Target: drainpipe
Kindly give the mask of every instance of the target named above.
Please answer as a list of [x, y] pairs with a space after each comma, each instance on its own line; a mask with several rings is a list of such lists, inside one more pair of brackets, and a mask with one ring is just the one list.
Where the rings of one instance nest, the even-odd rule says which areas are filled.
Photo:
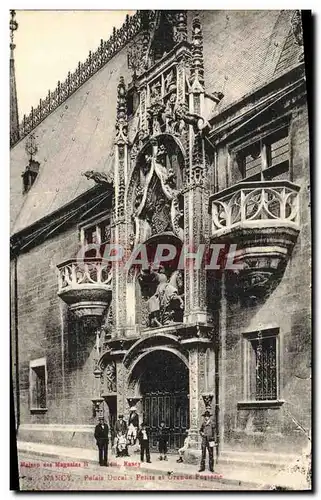
[[219, 401], [219, 438], [218, 449], [217, 453], [220, 455], [224, 446], [224, 425], [225, 403], [225, 376], [226, 334], [226, 278], [225, 271], [223, 269], [221, 279], [221, 295], [220, 299], [219, 322], [219, 342], [218, 357], [219, 363], [218, 370], [219, 378], [218, 383], [219, 389], [219, 393], [218, 397]]
[[[11, 286], [10, 292], [13, 297], [13, 301], [11, 301], [11, 308], [13, 305], [14, 313], [13, 318], [11, 315], [11, 336], [10, 340], [11, 362], [11, 369], [14, 362], [15, 364], [16, 404], [15, 412], [16, 418], [16, 430], [18, 430], [20, 423], [20, 397], [19, 382], [18, 343], [18, 292], [17, 269], [17, 257], [14, 257], [13, 264], [13, 286]], [[14, 344], [15, 355], [13, 360], [13, 354], [12, 350]], [[11, 373], [12, 375], [12, 368]]]

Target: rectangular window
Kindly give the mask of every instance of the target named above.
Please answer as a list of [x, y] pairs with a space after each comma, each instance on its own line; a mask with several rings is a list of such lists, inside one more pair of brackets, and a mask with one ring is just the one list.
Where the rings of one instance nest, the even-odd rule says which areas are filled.
[[255, 142], [237, 152], [237, 163], [241, 173], [243, 180], [250, 181], [274, 180], [288, 179], [290, 152], [289, 146], [288, 127], [284, 127], [271, 134]]
[[31, 361], [30, 360], [29, 369], [30, 399], [30, 407], [31, 411], [36, 410], [47, 410], [47, 379], [46, 358], [41, 358]]
[[[80, 236], [81, 244], [85, 246], [90, 244], [101, 245], [100, 252], [102, 256], [104, 252], [104, 245], [110, 242], [110, 218], [94, 222], [89, 225], [83, 226], [80, 231]], [[85, 256], [89, 258], [96, 256], [96, 249], [90, 249], [85, 252]]]
[[274, 401], [278, 399], [279, 395], [279, 377], [278, 373], [279, 369], [279, 362], [278, 360], [279, 350], [278, 346], [279, 338], [277, 329], [254, 332], [248, 334], [244, 334], [244, 343], [245, 391], [245, 399], [251, 401]]

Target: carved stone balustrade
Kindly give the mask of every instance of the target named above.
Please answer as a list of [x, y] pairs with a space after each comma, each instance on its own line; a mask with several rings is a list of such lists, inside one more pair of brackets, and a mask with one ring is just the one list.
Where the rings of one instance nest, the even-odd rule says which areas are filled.
[[112, 276], [110, 262], [100, 258], [86, 258], [82, 260], [76, 259], [71, 259], [58, 265], [58, 294], [63, 301], [68, 304], [71, 311], [80, 318], [89, 317], [101, 317], [105, 312], [110, 303], [112, 293], [111, 282]]
[[271, 278], [281, 277], [300, 231], [299, 216], [299, 193], [300, 187], [287, 180], [274, 180], [276, 181], [241, 182], [211, 196], [210, 203], [212, 222], [211, 243], [236, 244], [236, 249], [234, 261], [240, 264], [239, 276], [243, 295], [249, 293], [253, 298], [263, 294], [271, 288], [271, 283], [276, 280]]

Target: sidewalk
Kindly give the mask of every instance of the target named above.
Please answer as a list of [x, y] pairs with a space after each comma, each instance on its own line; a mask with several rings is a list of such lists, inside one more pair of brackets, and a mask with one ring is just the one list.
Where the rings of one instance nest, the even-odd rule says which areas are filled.
[[[159, 461], [157, 454], [151, 453], [151, 463], [140, 463], [140, 455], [132, 450], [129, 458], [116, 458], [113, 454], [109, 455], [109, 462], [111, 467], [118, 468], [119, 471], [130, 470], [139, 473], [184, 475], [185, 474], [194, 476], [197, 474], [211, 476], [215, 475], [215, 481], [225, 484], [237, 485], [251, 489], [268, 490], [275, 486], [296, 490], [302, 490], [307, 488], [304, 478], [299, 474], [295, 474], [285, 471], [278, 471], [272, 472], [264, 470], [257, 470], [254, 468], [247, 469], [239, 466], [233, 466], [218, 463], [215, 467], [215, 474], [211, 473], [207, 470], [199, 474], [197, 466], [176, 462], [177, 456], [171, 455], [168, 456], [168, 461]], [[97, 467], [97, 450], [78, 448], [69, 448], [41, 443], [25, 442], [17, 441], [18, 453], [23, 452], [37, 456], [43, 456], [57, 458], [61, 461], [71, 460], [76, 461], [87, 461], [89, 467]]]

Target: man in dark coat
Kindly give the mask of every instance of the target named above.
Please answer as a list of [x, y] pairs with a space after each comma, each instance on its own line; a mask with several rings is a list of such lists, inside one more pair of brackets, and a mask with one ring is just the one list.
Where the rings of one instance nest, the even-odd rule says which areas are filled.
[[143, 422], [141, 428], [138, 433], [138, 438], [140, 445], [140, 450], [141, 462], [144, 462], [144, 454], [146, 454], [146, 459], [147, 463], [151, 463], [150, 458], [149, 440], [150, 438], [149, 432], [146, 426], [145, 422]]
[[215, 425], [211, 419], [211, 415], [209, 411], [205, 411], [205, 412], [202, 416], [204, 417], [204, 421], [201, 426], [200, 430], [200, 434], [202, 437], [201, 451], [202, 450], [200, 469], [199, 472], [205, 471], [206, 450], [208, 450], [209, 460], [209, 470], [214, 473], [214, 457], [213, 455], [215, 443]]
[[108, 450], [108, 440], [109, 430], [107, 425], [104, 421], [103, 417], [99, 417], [99, 423], [96, 425], [94, 435], [99, 452], [99, 462], [100, 466], [107, 466]]
[[[127, 438], [127, 425], [124, 419], [122, 414], [119, 414], [118, 419], [115, 424], [115, 433], [116, 439], [119, 434], [119, 433]], [[129, 456], [127, 444], [123, 456]]]
[[118, 419], [115, 424], [115, 432], [116, 436], [120, 431], [122, 435], [125, 435], [127, 432], [127, 425], [124, 419], [122, 414], [121, 413], [118, 417]]

